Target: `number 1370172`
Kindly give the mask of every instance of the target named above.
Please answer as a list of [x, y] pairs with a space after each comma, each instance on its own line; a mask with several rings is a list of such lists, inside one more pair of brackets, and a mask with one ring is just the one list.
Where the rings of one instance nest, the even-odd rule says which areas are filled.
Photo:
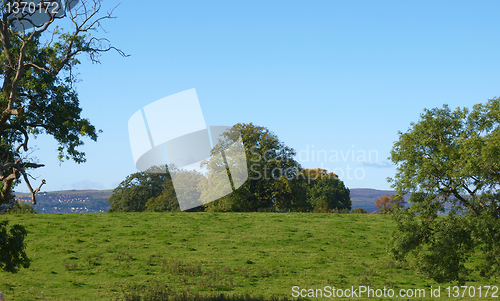
[[6, 3], [6, 7], [7, 13], [20, 14], [18, 13], [25, 14], [43, 13], [52, 14], [56, 14], [59, 10], [61, 6], [58, 1], [40, 1], [39, 3], [22, 1], [24, 2], [14, 1], [16, 2], [10, 2]]
[[481, 286], [477, 287], [471, 286], [455, 286], [451, 287], [447, 287], [446, 289], [449, 297], [466, 297], [475, 298], [473, 297], [480, 298], [485, 297], [498, 298], [498, 292], [499, 290], [497, 286]]

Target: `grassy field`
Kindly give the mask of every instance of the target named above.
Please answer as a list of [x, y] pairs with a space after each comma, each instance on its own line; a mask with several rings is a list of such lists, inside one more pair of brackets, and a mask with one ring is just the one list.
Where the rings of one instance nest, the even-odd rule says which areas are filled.
[[[14, 274], [0, 272], [0, 291], [6, 294], [6, 300], [130, 300], [148, 291], [168, 288], [173, 291], [231, 295], [248, 293], [254, 296], [293, 296], [292, 287], [297, 286], [301, 289], [319, 289], [325, 286], [333, 286], [343, 289], [361, 285], [376, 289], [391, 288], [398, 293], [400, 289], [425, 289], [426, 297], [417, 300], [436, 300], [429, 297], [429, 289], [438, 285], [432, 281], [392, 262], [386, 251], [386, 245], [395, 224], [386, 216], [366, 214], [251, 213], [89, 213], [87, 214], [25, 215], [8, 216], [10, 223], [20, 223], [29, 230], [27, 253], [32, 260], [31, 267]], [[472, 286], [499, 285], [497, 280], [466, 283]], [[441, 300], [445, 300], [446, 291], [441, 284]], [[407, 300], [395, 298], [377, 298], [377, 300]], [[475, 300], [471, 298], [450, 298], [454, 300]], [[335, 298], [308, 298], [312, 300], [326, 300]], [[358, 298], [344, 298], [344, 300], [357, 300]], [[374, 298], [359, 298], [365, 300]]]

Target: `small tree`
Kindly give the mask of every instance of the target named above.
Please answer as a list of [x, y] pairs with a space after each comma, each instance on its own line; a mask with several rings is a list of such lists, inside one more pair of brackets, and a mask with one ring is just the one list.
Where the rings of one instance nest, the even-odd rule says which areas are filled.
[[403, 206], [404, 204], [402, 198], [400, 198], [394, 195], [385, 195], [375, 200], [375, 206], [379, 209], [375, 212], [381, 214], [389, 214], [391, 213], [398, 208]]
[[37, 214], [37, 212], [33, 206], [27, 203], [20, 201], [16, 201], [14, 206], [6, 212], [9, 214]]

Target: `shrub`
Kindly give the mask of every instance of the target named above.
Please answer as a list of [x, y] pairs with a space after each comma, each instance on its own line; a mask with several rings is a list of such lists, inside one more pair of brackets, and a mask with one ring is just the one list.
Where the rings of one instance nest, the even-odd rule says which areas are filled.
[[365, 209], [361, 208], [355, 208], [357, 209], [353, 209], [351, 213], [360, 214], [365, 214], [368, 212]]
[[32, 205], [29, 204], [21, 201], [17, 201], [15, 205], [7, 211], [7, 213], [12, 214], [37, 214], [37, 212]]
[[403, 199], [394, 195], [390, 196], [389, 195], [385, 195], [375, 200], [375, 205], [379, 210], [376, 211], [376, 213], [383, 214], [390, 214], [397, 208], [403, 207], [404, 203]]
[[13, 225], [12, 227], [8, 227], [8, 220], [0, 222], [0, 268], [8, 272], [14, 273], [18, 271], [20, 267], [28, 268], [30, 265], [30, 261], [25, 252], [26, 245], [24, 240], [27, 234], [26, 229], [20, 225]]

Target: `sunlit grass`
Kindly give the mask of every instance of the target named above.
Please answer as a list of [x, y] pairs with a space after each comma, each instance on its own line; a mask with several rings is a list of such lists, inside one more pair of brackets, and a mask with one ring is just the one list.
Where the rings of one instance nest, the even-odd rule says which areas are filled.
[[[325, 285], [343, 288], [362, 285], [378, 288], [428, 288], [437, 284], [411, 270], [402, 268], [391, 260], [386, 250], [386, 244], [395, 226], [389, 217], [369, 214], [250, 213], [100, 213], [99, 214], [19, 215], [9, 216], [10, 223], [21, 223], [29, 230], [27, 253], [32, 260], [31, 267], [14, 274], [0, 272], [0, 291], [6, 294], [8, 300], [123, 300], [126, 295], [135, 292], [139, 295], [153, 287], [167, 288], [172, 291], [205, 294], [241, 295], [247, 293], [253, 296], [292, 296], [292, 287], [322, 289]], [[471, 282], [467, 285], [496, 285], [493, 283]]]

